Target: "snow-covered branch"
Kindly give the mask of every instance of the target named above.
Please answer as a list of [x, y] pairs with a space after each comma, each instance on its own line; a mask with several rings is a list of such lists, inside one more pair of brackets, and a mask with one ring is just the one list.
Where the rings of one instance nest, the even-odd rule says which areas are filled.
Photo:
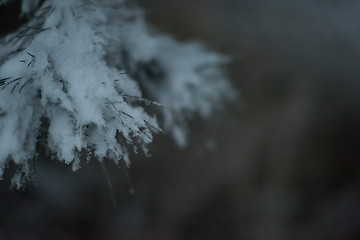
[[[100, 160], [106, 157], [118, 162], [122, 160], [129, 164], [128, 147], [136, 151], [138, 146], [147, 153], [147, 146], [153, 139], [153, 134], [160, 132], [162, 128], [171, 133], [180, 145], [186, 145], [186, 121], [195, 116], [208, 117], [214, 110], [220, 108], [224, 100], [232, 100], [235, 96], [220, 67], [227, 61], [224, 57], [208, 51], [200, 45], [195, 43], [180, 44], [169, 36], [154, 32], [145, 22], [141, 11], [124, 0], [89, 1], [75, 0], [46, 0], [41, 5], [36, 1], [23, 0], [22, 10], [30, 19], [26, 24], [0, 40], [0, 176], [7, 165], [12, 161], [21, 167], [13, 179], [13, 183], [17, 188], [32, 174], [31, 163], [38, 155], [37, 149], [42, 145], [55, 159], [72, 165], [74, 170], [79, 168], [81, 151], [85, 150]], [[161, 128], [155, 116], [151, 116], [146, 110], [149, 105], [156, 106]]]

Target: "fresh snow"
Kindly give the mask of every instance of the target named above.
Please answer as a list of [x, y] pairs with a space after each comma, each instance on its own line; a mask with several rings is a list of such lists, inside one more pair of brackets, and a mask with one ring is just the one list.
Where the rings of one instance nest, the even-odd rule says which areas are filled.
[[[154, 31], [145, 23], [142, 11], [124, 1], [45, 0], [40, 7], [38, 1], [23, 0], [22, 9], [24, 15], [33, 16], [27, 24], [0, 40], [0, 176], [11, 161], [20, 167], [13, 179], [13, 184], [19, 188], [32, 173], [32, 162], [38, 155], [37, 148], [42, 145], [54, 159], [72, 165], [73, 170], [77, 170], [80, 166], [79, 154], [84, 150], [101, 161], [106, 157], [118, 162], [122, 160], [129, 164], [129, 148], [136, 151], [138, 146], [147, 153], [147, 145], [152, 142], [154, 133], [160, 132], [162, 128], [171, 134], [180, 146], [186, 145], [187, 133], [187, 121], [195, 116], [208, 117], [215, 109], [220, 109], [224, 101], [234, 99], [236, 95], [222, 72], [221, 66], [228, 61], [225, 57], [209, 51], [197, 43], [179, 43], [169, 36]], [[148, 114], [150, 107], [157, 117]]]

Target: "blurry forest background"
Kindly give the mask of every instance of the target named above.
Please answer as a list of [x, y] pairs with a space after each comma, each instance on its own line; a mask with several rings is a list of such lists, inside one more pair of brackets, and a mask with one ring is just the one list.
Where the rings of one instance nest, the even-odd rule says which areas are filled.
[[[145, 6], [148, 18], [157, 28], [185, 41], [196, 40], [204, 43], [209, 47], [233, 57], [228, 67], [229, 76], [241, 95], [240, 100], [205, 124], [201, 121], [193, 121], [188, 147], [180, 150], [167, 135], [159, 135], [151, 146], [152, 158], [146, 158], [140, 154], [132, 157], [133, 163], [128, 170], [136, 193], [130, 194], [125, 172], [110, 162], [106, 162], [117, 200], [117, 209], [112, 207], [105, 176], [98, 162], [83, 163], [79, 172], [72, 173], [69, 166], [57, 164], [48, 159], [38, 161], [37, 182], [28, 184], [24, 191], [8, 191], [9, 177], [0, 182], [0, 239], [70, 239], [125, 239], [173, 240], [182, 239], [307, 240], [317, 239], [352, 240], [360, 238], [360, 1], [326, 0], [184, 0], [180, 1], [158, 0], [139, 0], [140, 5]], [[1, 34], [6, 34], [6, 22], [15, 21], [8, 10], [0, 12]]]

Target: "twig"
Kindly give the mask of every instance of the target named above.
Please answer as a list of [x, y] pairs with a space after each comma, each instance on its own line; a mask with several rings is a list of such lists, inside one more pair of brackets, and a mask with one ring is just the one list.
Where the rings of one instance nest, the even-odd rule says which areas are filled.
[[125, 165], [122, 161], [120, 161], [120, 165], [123, 170], [127, 180], [129, 187], [129, 192], [132, 194], [136, 193], [135, 192], [135, 190], [132, 179], [128, 171], [126, 166]]
[[112, 182], [110, 176], [104, 163], [105, 162], [101, 162], [102, 169], [106, 179], [109, 191], [109, 193], [113, 208], [115, 208], [117, 207], [117, 203], [114, 192]]

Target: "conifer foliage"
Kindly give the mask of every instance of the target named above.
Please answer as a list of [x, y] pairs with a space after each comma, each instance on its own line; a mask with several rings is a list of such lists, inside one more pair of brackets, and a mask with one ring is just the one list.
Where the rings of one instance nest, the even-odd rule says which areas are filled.
[[[208, 117], [216, 109], [220, 109], [224, 101], [233, 99], [235, 94], [220, 68], [228, 60], [224, 57], [209, 51], [197, 43], [179, 43], [169, 36], [155, 31], [146, 24], [142, 11], [132, 1], [122, 0], [104, 0], [100, 1], [80, 0], [22, 0], [21, 15], [29, 20], [13, 32], [0, 39], [0, 178], [11, 161], [20, 168], [11, 181], [18, 189], [32, 173], [33, 161], [38, 157], [39, 149], [44, 149], [53, 159], [72, 165], [73, 171], [80, 167], [80, 155], [83, 151], [102, 161], [104, 157], [129, 164], [129, 151], [136, 151], [139, 147], [147, 154], [147, 146], [153, 139], [153, 134], [164, 131], [170, 133], [179, 145], [186, 145], [187, 121], [195, 116]], [[8, 0], [0, 2], [2, 6], [9, 4]]]

